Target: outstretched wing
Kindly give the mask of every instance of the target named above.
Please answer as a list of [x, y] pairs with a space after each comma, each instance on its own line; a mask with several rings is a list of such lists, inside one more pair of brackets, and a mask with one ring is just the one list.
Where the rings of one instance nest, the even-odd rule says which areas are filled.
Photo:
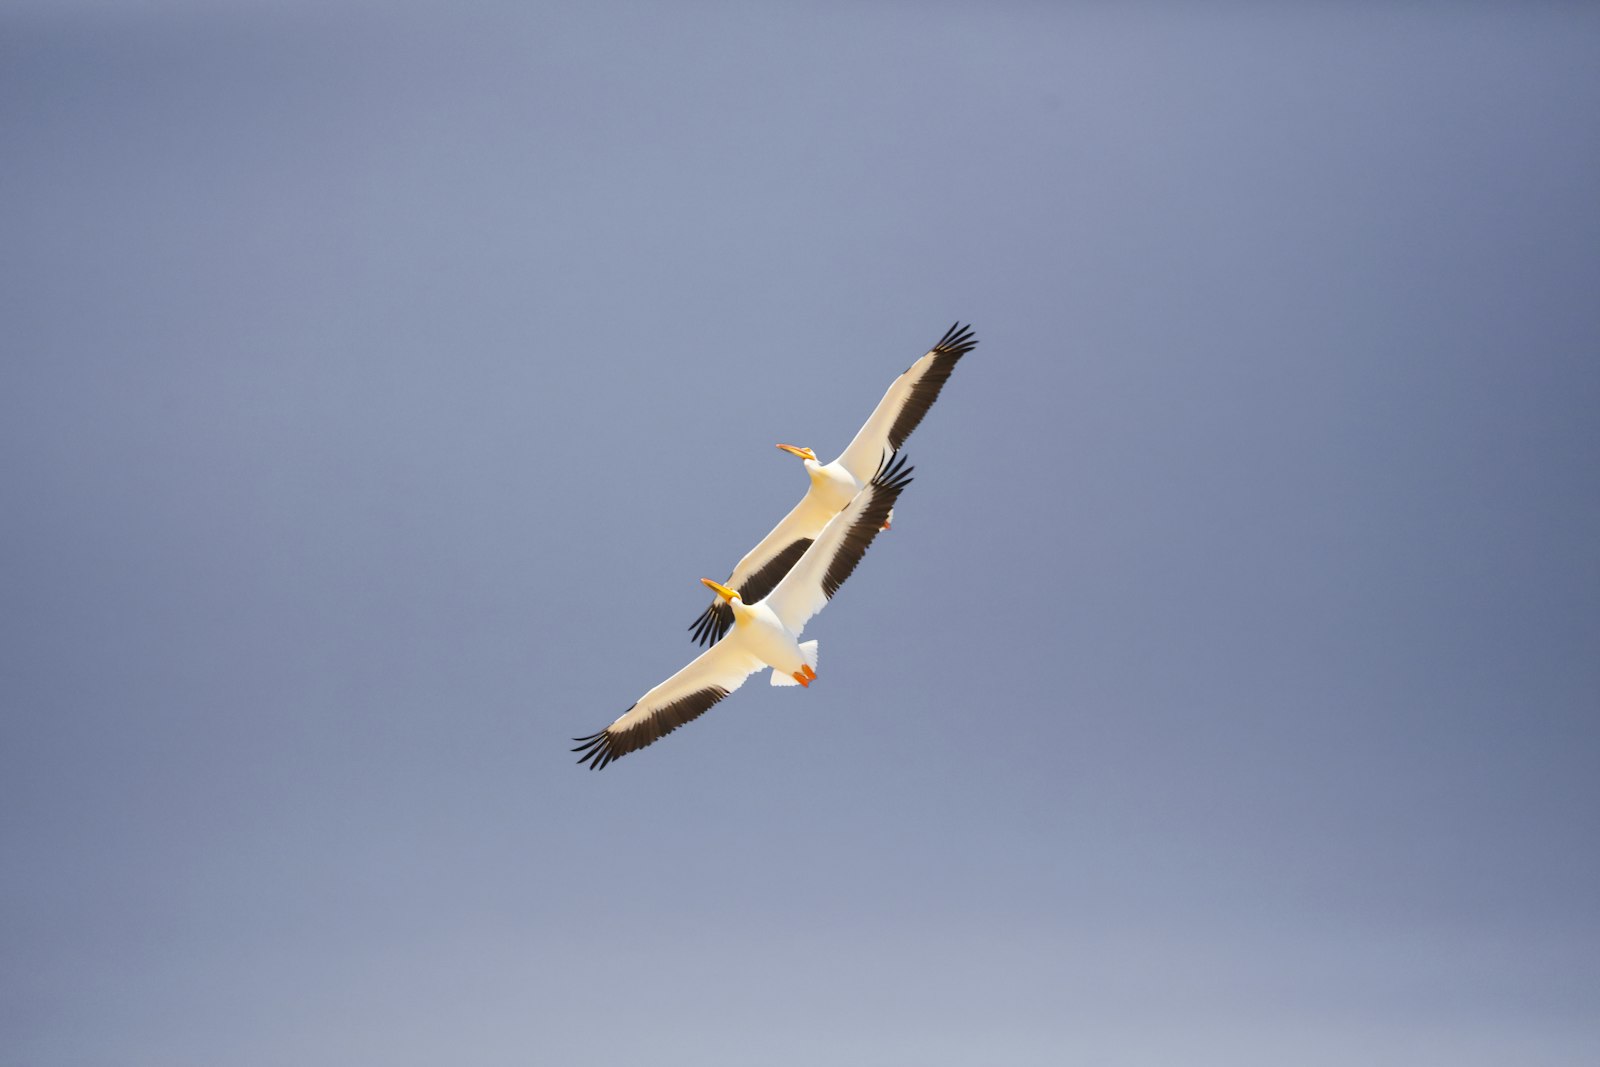
[[671, 677], [650, 690], [622, 715], [602, 731], [582, 738], [573, 738], [580, 744], [571, 750], [580, 753], [579, 763], [585, 763], [592, 769], [599, 769], [626, 754], [646, 746], [702, 714], [742, 685], [747, 678], [765, 665], [758, 657], [745, 650], [739, 642], [722, 642], [708, 649]]
[[960, 359], [977, 345], [970, 326], [964, 327], [958, 322], [949, 329], [940, 341], [893, 382], [869, 418], [837, 460], [860, 482], [866, 481], [887, 457], [898, 451], [929, 410]]
[[904, 456], [884, 462], [872, 479], [826, 527], [764, 601], [792, 633], [798, 635], [809, 620], [816, 615], [852, 573], [879, 532], [903, 489], [913, 480]]

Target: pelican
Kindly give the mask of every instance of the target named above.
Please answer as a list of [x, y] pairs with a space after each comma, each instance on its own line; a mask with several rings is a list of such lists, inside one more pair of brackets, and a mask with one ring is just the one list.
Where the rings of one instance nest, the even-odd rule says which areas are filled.
[[[767, 596], [829, 522], [858, 494], [886, 457], [897, 452], [934, 403], [958, 361], [977, 344], [970, 328], [957, 323], [947, 331], [938, 343], [893, 381], [876, 408], [840, 456], [831, 463], [821, 464], [812, 448], [779, 443], [776, 447], [801, 459], [811, 482], [801, 501], [738, 563], [724, 585], [739, 591], [744, 604], [754, 604]], [[734, 620], [731, 601], [719, 595], [691, 625], [692, 639], [703, 646], [722, 638]], [[885, 530], [891, 516], [885, 513]]]
[[700, 715], [741, 686], [750, 675], [770, 665], [773, 686], [808, 686], [817, 677], [818, 641], [798, 641], [808, 621], [816, 615], [851, 574], [882, 527], [900, 492], [911, 482], [911, 469], [902, 457], [883, 464], [865, 488], [828, 523], [762, 601], [749, 605], [737, 590], [709, 579], [700, 579], [728, 608], [733, 621], [731, 635], [712, 646], [667, 680], [651, 689], [604, 730], [577, 740], [578, 763], [597, 769], [654, 741]]

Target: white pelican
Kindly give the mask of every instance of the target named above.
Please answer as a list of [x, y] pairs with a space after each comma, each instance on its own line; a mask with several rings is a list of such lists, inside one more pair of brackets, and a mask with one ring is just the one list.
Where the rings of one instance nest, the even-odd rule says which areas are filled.
[[[836, 461], [822, 465], [812, 449], [780, 443], [777, 447], [803, 460], [811, 483], [801, 501], [737, 564], [725, 585], [739, 591], [746, 605], [761, 601], [804, 553], [826, 524], [846, 506], [879, 468], [885, 457], [897, 452], [934, 403], [958, 361], [977, 344], [970, 326], [963, 328], [958, 321], [937, 344], [893, 381], [871, 415]], [[719, 596], [690, 627], [694, 641], [707, 645], [724, 636], [734, 619], [730, 601]]]
[[595, 770], [656, 740], [697, 717], [741, 686], [750, 675], [770, 665], [772, 685], [809, 685], [816, 677], [817, 641], [799, 642], [799, 635], [853, 571], [880, 530], [900, 493], [912, 479], [904, 457], [886, 463], [859, 494], [823, 528], [790, 570], [759, 603], [747, 604], [738, 591], [708, 579], [700, 579], [729, 606], [734, 632], [695, 658], [687, 666], [649, 691], [603, 731], [576, 740], [580, 762]]

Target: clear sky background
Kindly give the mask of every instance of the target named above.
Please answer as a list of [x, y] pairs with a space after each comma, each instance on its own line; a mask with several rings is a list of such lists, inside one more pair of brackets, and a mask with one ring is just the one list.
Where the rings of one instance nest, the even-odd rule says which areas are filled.
[[[620, 1064], [1558, 1065], [1600, 1060], [1600, 9], [1580, 4], [112, 4], [27, 0], [0, 15], [0, 834], [0, 1062], [44, 1067]], [[752, 683], [698, 722], [596, 774], [567, 751], [692, 656], [686, 629], [735, 560], [799, 497], [805, 478], [778, 440], [837, 455], [891, 380], [959, 317], [981, 337], [908, 447], [918, 478], [858, 573], [816, 622], [822, 675], [808, 691]]]

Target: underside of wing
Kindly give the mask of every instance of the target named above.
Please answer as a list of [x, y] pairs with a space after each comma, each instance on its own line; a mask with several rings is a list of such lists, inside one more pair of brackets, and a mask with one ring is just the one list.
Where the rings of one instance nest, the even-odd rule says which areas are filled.
[[708, 649], [676, 674], [651, 690], [604, 730], [588, 736], [574, 739], [579, 744], [571, 750], [580, 754], [578, 762], [597, 770], [629, 753], [647, 746], [702, 714], [742, 685], [748, 676], [765, 665], [759, 658], [730, 642], [725, 642]]
[[870, 482], [823, 531], [808, 550], [768, 596], [767, 603], [791, 632], [798, 634], [810, 618], [814, 617], [850, 576], [881, 529], [902, 490], [913, 480], [905, 457], [896, 457], [883, 464]]
[[[746, 604], [754, 603], [766, 597], [801, 557], [812, 542], [812, 538], [802, 538], [794, 541], [741, 581], [735, 573], [726, 584], [738, 591]], [[692, 638], [697, 644], [708, 645], [721, 639], [733, 623], [733, 612], [728, 603], [719, 597], [714, 597], [711, 603], [691, 626]]]
[[875, 410], [841, 455], [838, 461], [860, 481], [865, 481], [887, 457], [900, 449], [937, 399], [959, 360], [978, 344], [971, 327], [955, 323], [939, 342], [893, 382]]

